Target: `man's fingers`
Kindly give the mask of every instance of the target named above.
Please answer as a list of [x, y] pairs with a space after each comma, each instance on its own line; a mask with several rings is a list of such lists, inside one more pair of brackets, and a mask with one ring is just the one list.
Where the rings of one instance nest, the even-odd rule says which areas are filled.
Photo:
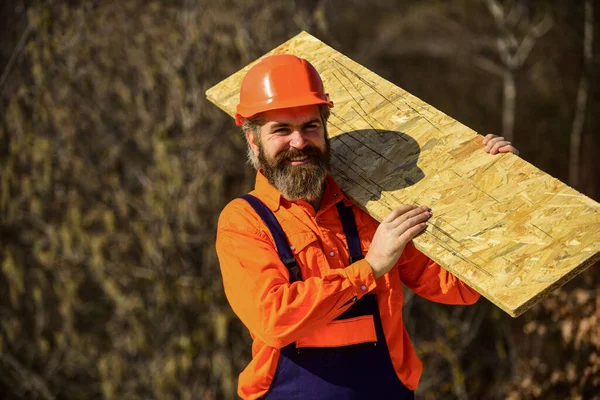
[[506, 141], [504, 137], [489, 134], [483, 139], [484, 149], [487, 153], [494, 154], [511, 152], [517, 155], [519, 154], [518, 150], [514, 147], [510, 141]]
[[382, 222], [391, 222], [395, 220], [399, 217], [417, 208], [417, 206], [411, 205], [405, 205], [394, 209], [388, 215]]
[[402, 235], [406, 231], [417, 225], [426, 221], [432, 216], [431, 212], [423, 210], [419, 213], [412, 215], [404, 220], [393, 229], [398, 235]]
[[415, 237], [426, 229], [427, 224], [426, 222], [422, 222], [408, 229], [401, 235], [400, 234], [400, 239], [403, 243], [407, 243]]
[[506, 145], [504, 146], [499, 148], [498, 151], [502, 153], [506, 153], [511, 152], [516, 155], [519, 155], [519, 151], [511, 145]]
[[490, 140], [498, 136], [492, 134], [488, 134], [484, 137], [483, 142], [483, 144], [486, 145], [489, 141]]
[[503, 137], [496, 136], [491, 139], [485, 144], [485, 150], [487, 151], [491, 150], [494, 145], [499, 142], [505, 141], [505, 138]]
[[431, 215], [429, 207], [425, 206], [421, 206], [413, 209], [403, 214], [398, 216], [395, 220], [390, 221], [390, 225], [395, 228], [399, 227], [402, 224], [406, 221], [422, 214], [427, 214]]
[[493, 144], [489, 150], [489, 151], [491, 154], [495, 154], [498, 152], [499, 148], [506, 146], [510, 146], [512, 144], [508, 141], [502, 140], [503, 141], [498, 141]]

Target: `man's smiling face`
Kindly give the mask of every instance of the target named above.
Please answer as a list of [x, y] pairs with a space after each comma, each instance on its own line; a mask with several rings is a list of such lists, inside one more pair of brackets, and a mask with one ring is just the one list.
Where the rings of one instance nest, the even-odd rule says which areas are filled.
[[289, 200], [296, 200], [300, 199], [310, 202], [314, 201], [320, 197], [323, 191], [323, 186], [330, 167], [330, 146], [326, 131], [317, 105], [305, 106], [273, 110], [265, 112], [261, 115], [261, 119], [265, 121], [261, 128], [259, 138], [247, 131], [246, 135], [252, 150], [259, 160], [259, 167], [271, 183], [280, 190], [284, 197]]

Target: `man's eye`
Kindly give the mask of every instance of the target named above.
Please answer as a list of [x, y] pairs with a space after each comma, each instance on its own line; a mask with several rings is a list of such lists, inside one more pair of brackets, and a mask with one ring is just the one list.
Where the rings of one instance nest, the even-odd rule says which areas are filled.
[[316, 124], [310, 124], [305, 127], [306, 130], [313, 130], [318, 129], [319, 126]]
[[289, 129], [285, 128], [278, 128], [280, 129], [276, 129], [273, 133], [281, 135], [289, 133]]

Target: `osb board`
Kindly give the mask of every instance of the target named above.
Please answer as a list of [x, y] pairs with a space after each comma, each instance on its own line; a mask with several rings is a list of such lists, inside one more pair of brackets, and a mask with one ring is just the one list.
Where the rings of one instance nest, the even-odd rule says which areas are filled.
[[[333, 175], [344, 191], [361, 207], [380, 222], [394, 208], [404, 204], [429, 205], [434, 212], [425, 233], [412, 240], [417, 248], [461, 279], [514, 318], [600, 258], [600, 205], [513, 154], [489, 155], [483, 151], [482, 136], [412, 95], [387, 81], [307, 33], [303, 32], [269, 53], [290, 53], [308, 59], [321, 74], [326, 88], [335, 104], [328, 124], [329, 134], [332, 139]], [[207, 98], [233, 117], [238, 102], [241, 81], [252, 63], [207, 91]]]

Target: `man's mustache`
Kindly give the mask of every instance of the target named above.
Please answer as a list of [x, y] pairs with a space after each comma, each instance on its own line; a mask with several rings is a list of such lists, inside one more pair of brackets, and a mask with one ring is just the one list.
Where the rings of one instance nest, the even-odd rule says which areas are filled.
[[302, 149], [289, 148], [279, 153], [276, 157], [276, 161], [279, 162], [284, 161], [291, 158], [298, 157], [307, 156], [320, 157], [324, 154], [319, 148], [312, 146], [307, 146]]

